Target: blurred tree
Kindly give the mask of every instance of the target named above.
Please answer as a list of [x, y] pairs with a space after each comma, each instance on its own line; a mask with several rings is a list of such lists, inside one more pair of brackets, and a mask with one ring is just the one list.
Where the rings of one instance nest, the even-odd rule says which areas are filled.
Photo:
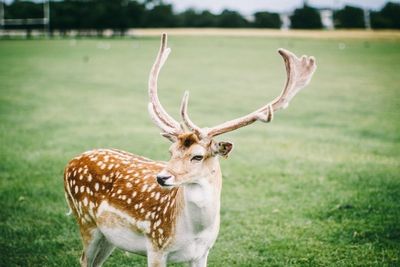
[[334, 19], [335, 27], [338, 28], [365, 28], [364, 12], [363, 9], [355, 7], [349, 6], [345, 6], [344, 8], [335, 12], [334, 13]]
[[36, 18], [41, 18], [44, 16], [43, 11], [43, 5], [44, 4], [25, 1], [15, 1], [9, 5], [5, 5], [5, 18], [8, 19], [17, 19]]
[[188, 9], [178, 15], [179, 19], [179, 26], [182, 27], [215, 27], [217, 23], [217, 16], [208, 11], [206, 11], [198, 12], [193, 9]]
[[179, 26], [182, 27], [198, 27], [197, 24], [199, 14], [193, 9], [187, 9], [187, 10], [179, 14], [178, 15]]
[[[99, 36], [106, 29], [112, 29], [116, 32], [122, 34], [129, 28], [134, 27], [226, 27], [230, 28], [245, 27], [257, 27], [280, 28], [281, 22], [278, 14], [266, 12], [258, 12], [254, 14], [255, 22], [250, 24], [240, 13], [230, 10], [224, 10], [221, 14], [216, 15], [206, 10], [202, 11], [197, 11], [190, 9], [178, 14], [174, 14], [172, 5], [164, 4], [162, 0], [56, 0], [50, 2], [50, 29], [64, 33], [72, 29], [80, 31], [95, 30]], [[374, 28], [400, 28], [400, 4], [388, 2], [379, 12], [371, 12], [371, 23]], [[15, 1], [5, 5], [5, 18], [43, 18], [43, 4], [29, 1]], [[291, 17], [292, 28], [317, 29], [322, 27], [321, 19], [318, 10], [306, 5], [302, 8], [296, 9]], [[335, 12], [334, 16], [337, 27], [343, 27], [360, 28], [364, 27], [363, 11], [355, 7], [347, 6], [343, 9]], [[28, 30], [35, 27], [44, 27], [40, 25], [26, 26], [22, 27]]]
[[126, 7], [127, 11], [127, 15], [129, 22], [129, 27], [132, 28], [143, 27], [144, 25], [145, 14], [146, 10], [145, 9], [145, 5], [136, 1], [129, 1]]
[[246, 27], [249, 25], [248, 21], [244, 18], [243, 18], [241, 14], [235, 11], [228, 10], [224, 10], [221, 14], [217, 16], [217, 25], [218, 27], [227, 28], [233, 28]]
[[165, 4], [161, 3], [161, 4], [155, 6], [151, 9], [147, 11], [145, 18], [145, 24], [144, 22], [145, 27], [176, 27], [178, 24], [178, 19], [174, 14], [172, 5]]
[[305, 4], [303, 8], [296, 9], [293, 14], [290, 18], [291, 22], [291, 28], [296, 29], [318, 29], [322, 28], [322, 24], [320, 15], [317, 9], [311, 7], [306, 5]]
[[281, 22], [279, 14], [275, 13], [265, 12], [258, 12], [254, 14], [255, 22], [254, 20], [253, 26], [259, 28], [280, 28], [282, 22]]
[[83, 30], [93, 29], [96, 30], [98, 35], [101, 35], [105, 29], [112, 29], [117, 33], [123, 35], [129, 27], [141, 27], [143, 24], [144, 16], [146, 11], [144, 4], [135, 1], [121, 0], [88, 0], [84, 1], [80, 0], [66, 0], [68, 1], [51, 2], [51, 30], [58, 29], [62, 32], [72, 29]]
[[97, 0], [94, 5], [101, 7], [101, 11], [99, 12], [101, 20], [100, 23], [103, 29], [110, 28], [114, 30], [114, 35], [117, 31], [120, 35], [124, 34], [129, 25], [129, 20], [127, 10], [128, 1], [124, 0]]
[[395, 3], [391, 2], [388, 2], [382, 9], [381, 11], [377, 12], [371, 12], [371, 22], [372, 28], [391, 28], [400, 29], [400, 4]]
[[72, 15], [76, 9], [72, 2], [68, 1], [64, 2], [51, 2], [50, 5], [50, 30], [52, 31], [56, 30], [60, 30], [61, 34], [65, 35], [67, 31], [76, 27], [75, 23], [76, 19]]
[[201, 12], [198, 18], [198, 23], [199, 27], [216, 27], [217, 23], [217, 16], [209, 11], [207, 10], [205, 10]]

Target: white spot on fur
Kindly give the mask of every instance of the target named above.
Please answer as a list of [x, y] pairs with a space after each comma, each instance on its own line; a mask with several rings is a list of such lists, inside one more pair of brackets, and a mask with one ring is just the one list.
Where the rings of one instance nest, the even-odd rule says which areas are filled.
[[147, 191], [149, 192], [153, 190], [154, 189], [156, 188], [154, 187], [158, 186], [156, 184], [152, 184]]
[[148, 187], [148, 185], [146, 184], [144, 184], [141, 190], [141, 192], [145, 192]]
[[86, 196], [83, 200], [83, 203], [86, 207], [88, 204], [88, 200]]
[[155, 230], [161, 223], [161, 219], [157, 220], [153, 225], [153, 229]]

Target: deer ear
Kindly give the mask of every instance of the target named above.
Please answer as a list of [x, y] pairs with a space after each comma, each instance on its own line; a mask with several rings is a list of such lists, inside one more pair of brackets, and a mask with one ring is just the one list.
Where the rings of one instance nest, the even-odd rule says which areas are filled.
[[160, 133], [161, 135], [162, 136], [166, 138], [172, 142], [173, 143], [177, 141], [178, 139], [176, 136], [168, 133]]
[[233, 144], [229, 142], [218, 142], [217, 145], [217, 149], [216, 153], [225, 158], [227, 158], [229, 153], [231, 152], [233, 148]]

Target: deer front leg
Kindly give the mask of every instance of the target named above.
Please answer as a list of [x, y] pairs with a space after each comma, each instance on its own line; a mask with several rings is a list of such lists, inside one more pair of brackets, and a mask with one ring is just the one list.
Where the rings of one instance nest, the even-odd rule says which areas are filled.
[[147, 257], [148, 267], [166, 267], [166, 255], [165, 253], [161, 251], [157, 251], [152, 249], [148, 249], [147, 253]]
[[207, 260], [209, 251], [207, 251], [203, 256], [198, 259], [194, 260], [190, 262], [190, 267], [206, 267], [207, 265]]

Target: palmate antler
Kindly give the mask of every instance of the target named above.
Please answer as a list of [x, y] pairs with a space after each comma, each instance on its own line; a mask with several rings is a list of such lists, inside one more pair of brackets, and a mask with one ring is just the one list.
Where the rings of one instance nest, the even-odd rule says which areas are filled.
[[[235, 130], [253, 123], [256, 121], [269, 122], [273, 119], [273, 115], [275, 111], [286, 108], [293, 97], [303, 88], [309, 83], [316, 69], [316, 65], [314, 57], [303, 56], [299, 58], [289, 51], [282, 49], [277, 50], [284, 59], [287, 75], [286, 85], [281, 93], [277, 98], [251, 113], [242, 117], [228, 121], [216, 126], [209, 128], [199, 128], [190, 118], [187, 111], [188, 99], [189, 93], [185, 92], [182, 100], [181, 109], [181, 116], [186, 126], [191, 130], [198, 134], [199, 138], [211, 138], [218, 135]], [[150, 98], [149, 109], [150, 115], [166, 136], [176, 135], [184, 131], [177, 122], [168, 115], [159, 102], [157, 95], [157, 79], [160, 69], [166, 60], [170, 51], [166, 46], [166, 34], [162, 34], [162, 38], [160, 51], [151, 72], [149, 82], [149, 94]]]

